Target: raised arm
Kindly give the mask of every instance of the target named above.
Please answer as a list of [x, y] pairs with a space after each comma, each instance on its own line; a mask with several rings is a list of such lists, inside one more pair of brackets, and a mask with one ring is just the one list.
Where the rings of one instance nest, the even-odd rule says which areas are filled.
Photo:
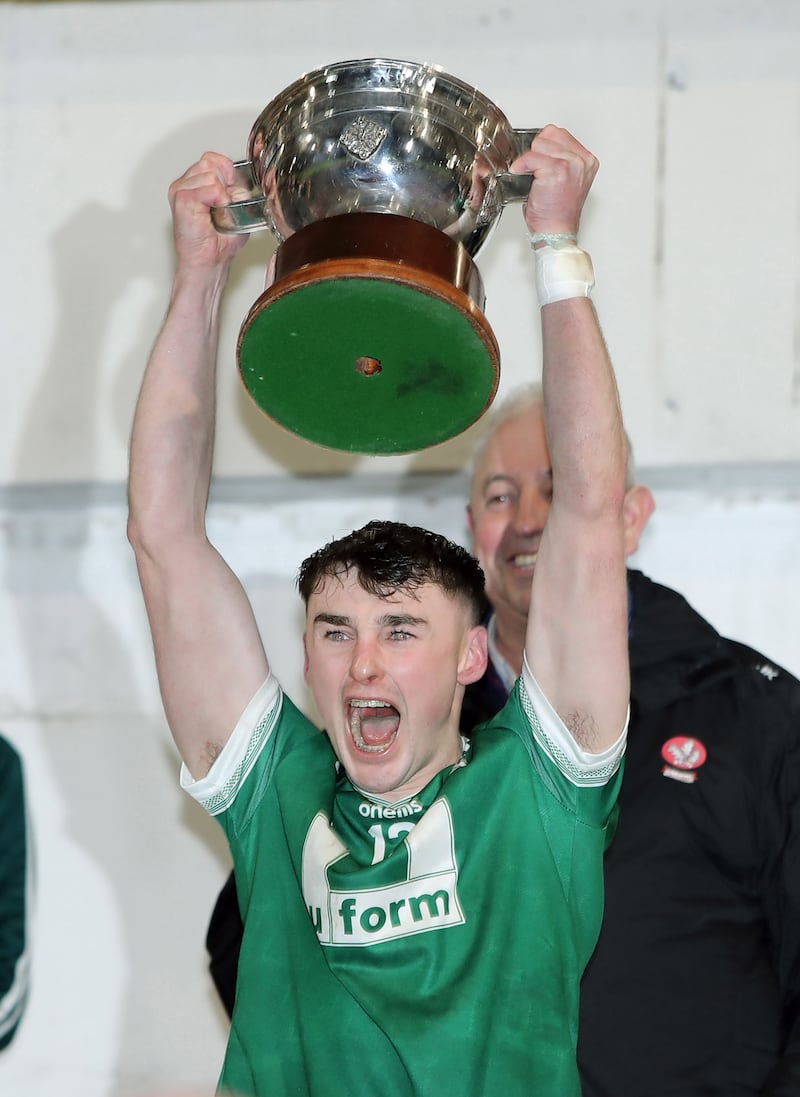
[[168, 311], [146, 369], [134, 418], [130, 456], [128, 533], [135, 555], [151, 628], [161, 692], [170, 728], [189, 771], [196, 779], [205, 775], [232, 731], [243, 710], [268, 672], [267, 662], [251, 607], [241, 584], [206, 536], [205, 517], [212, 466], [215, 417], [215, 384], [220, 302], [233, 258], [247, 238], [217, 234], [210, 220], [210, 208], [235, 199], [233, 163], [219, 154], [208, 153], [170, 187], [177, 266]]
[[[582, 748], [597, 754], [613, 744], [624, 727], [628, 703], [627, 594], [622, 512], [625, 489], [625, 443], [615, 377], [593, 304], [587, 296], [576, 296], [541, 304], [545, 422], [553, 470], [553, 501], [538, 553], [527, 628], [526, 655], [537, 681]], [[533, 237], [541, 283], [544, 264], [552, 264], [544, 278], [554, 281], [574, 276], [565, 265], [583, 262], [582, 257], [563, 250], [564, 235], [577, 234], [582, 207], [597, 170], [597, 160], [573, 136], [553, 125], [545, 128], [514, 167], [535, 173], [525, 212], [526, 222]]]

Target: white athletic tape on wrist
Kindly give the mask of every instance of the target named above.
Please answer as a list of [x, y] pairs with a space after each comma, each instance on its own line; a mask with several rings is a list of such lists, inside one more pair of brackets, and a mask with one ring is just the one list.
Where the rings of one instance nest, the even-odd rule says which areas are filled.
[[557, 233], [535, 232], [529, 234], [531, 247], [535, 248], [537, 244], [543, 243], [559, 250], [571, 244], [576, 246], [577, 242], [577, 235], [574, 233]]
[[590, 255], [575, 245], [556, 248], [547, 245], [533, 250], [536, 260], [536, 285], [540, 306], [576, 297], [590, 297], [595, 283], [593, 267]]

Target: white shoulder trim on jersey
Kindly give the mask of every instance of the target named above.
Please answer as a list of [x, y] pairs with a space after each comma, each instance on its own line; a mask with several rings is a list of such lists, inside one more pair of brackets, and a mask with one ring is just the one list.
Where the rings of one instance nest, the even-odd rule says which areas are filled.
[[277, 679], [270, 673], [249, 703], [237, 723], [230, 737], [205, 777], [194, 780], [184, 763], [180, 771], [180, 785], [211, 814], [217, 814], [227, 807], [258, 756], [259, 750], [271, 733], [282, 706], [283, 693]]
[[617, 770], [624, 753], [629, 719], [629, 708], [621, 735], [612, 746], [598, 754], [588, 752], [581, 749], [560, 717], [551, 705], [534, 677], [525, 655], [522, 669], [520, 694], [523, 706], [530, 720], [534, 737], [539, 745], [568, 779], [574, 784], [584, 786], [600, 786], [607, 783]]

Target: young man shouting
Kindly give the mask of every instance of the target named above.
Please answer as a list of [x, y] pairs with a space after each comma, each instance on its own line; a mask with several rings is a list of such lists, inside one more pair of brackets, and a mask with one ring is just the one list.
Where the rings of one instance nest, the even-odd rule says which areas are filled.
[[313, 555], [301, 566], [300, 591], [306, 606], [305, 671], [326, 735], [299, 713], [272, 676], [246, 592], [206, 536], [205, 513], [212, 465], [219, 302], [241, 237], [217, 235], [209, 210], [234, 198], [234, 165], [219, 154], [205, 154], [170, 190], [178, 264], [168, 314], [148, 364], [135, 416], [131, 450], [129, 532], [147, 605], [166, 716], [184, 761], [183, 784], [220, 822], [230, 840], [244, 925], [236, 1004], [220, 1090], [255, 1097], [331, 1097], [348, 1092], [398, 1097], [580, 1095], [575, 1058], [579, 979], [600, 930], [603, 856], [619, 780], [628, 702], [627, 615], [622, 507], [625, 490], [625, 447], [614, 375], [589, 295], [593, 279], [589, 258], [573, 244], [597, 160], [568, 132], [548, 125], [512, 167], [535, 176], [525, 208], [541, 308], [544, 401], [556, 488], [537, 558], [522, 676], [504, 709], [469, 747], [458, 732], [464, 688], [482, 675], [486, 664], [482, 574], [466, 552], [432, 533], [394, 523], [373, 523]]

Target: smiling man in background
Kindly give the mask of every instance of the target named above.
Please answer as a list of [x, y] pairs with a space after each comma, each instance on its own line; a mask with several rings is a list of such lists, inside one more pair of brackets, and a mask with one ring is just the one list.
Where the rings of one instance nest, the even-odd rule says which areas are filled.
[[[750, 647], [722, 637], [680, 595], [630, 568], [628, 575], [631, 718], [617, 832], [605, 862], [606, 910], [599, 942], [582, 982], [579, 1051], [584, 1097], [789, 1097], [800, 1089], [800, 682]], [[474, 457], [468, 515], [476, 554], [484, 570], [492, 611], [487, 621], [490, 659], [485, 676], [466, 690], [461, 725], [469, 729], [499, 711], [520, 671], [532, 583], [556, 485], [546, 433], [541, 390], [533, 389], [513, 395], [491, 415]], [[629, 455], [624, 513], [625, 553], [634, 554], [655, 505], [651, 490], [637, 482]]]

